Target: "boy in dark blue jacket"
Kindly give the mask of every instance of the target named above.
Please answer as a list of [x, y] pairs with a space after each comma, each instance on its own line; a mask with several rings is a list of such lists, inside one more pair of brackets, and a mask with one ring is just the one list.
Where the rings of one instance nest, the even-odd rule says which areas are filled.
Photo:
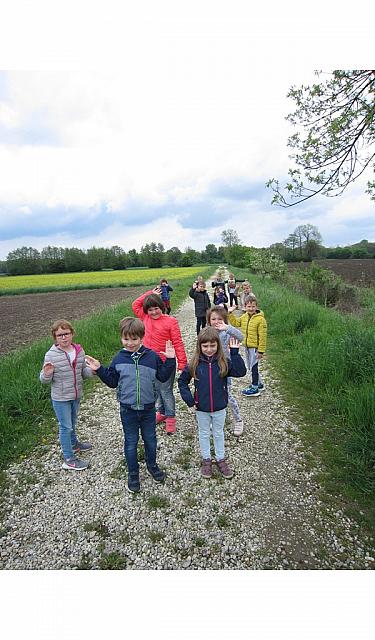
[[137, 448], [140, 430], [144, 444], [147, 469], [156, 482], [163, 482], [165, 478], [164, 472], [160, 470], [156, 462], [157, 440], [156, 442], [155, 379], [164, 382], [168, 380], [176, 365], [174, 348], [170, 340], [166, 342], [165, 352], [160, 352], [167, 357], [165, 362], [153, 351], [143, 346], [142, 342], [145, 331], [144, 324], [139, 318], [127, 317], [120, 321], [121, 340], [123, 347], [113, 359], [111, 365], [107, 368], [94, 358], [86, 355], [86, 361], [88, 365], [106, 385], [112, 388], [117, 388], [117, 396], [120, 403], [120, 412], [124, 435], [124, 453], [128, 468], [128, 489], [132, 492], [140, 491], [139, 466], [137, 456]]
[[[228, 376], [239, 377], [246, 375], [246, 366], [239, 352], [239, 341], [233, 338], [229, 341], [231, 359], [227, 359], [223, 351], [218, 331], [212, 327], [205, 327], [198, 335], [195, 353], [187, 366], [183, 371], [178, 381], [178, 385], [182, 398], [189, 407], [195, 407], [198, 426], [199, 440], [202, 458], [201, 475], [205, 478], [212, 478], [212, 464], [210, 450], [210, 436], [212, 432], [217, 466], [224, 478], [231, 478], [233, 474], [225, 459], [224, 442], [224, 427], [228, 397], [227, 380]], [[192, 379], [194, 380], [194, 397], [190, 390], [189, 384]]]

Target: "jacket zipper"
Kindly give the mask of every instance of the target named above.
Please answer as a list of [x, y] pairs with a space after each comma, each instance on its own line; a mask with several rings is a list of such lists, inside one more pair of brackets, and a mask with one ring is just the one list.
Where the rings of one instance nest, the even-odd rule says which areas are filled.
[[209, 364], [209, 384], [210, 404], [210, 409], [212, 413], [214, 410], [213, 398], [212, 379], [212, 365], [210, 361]]

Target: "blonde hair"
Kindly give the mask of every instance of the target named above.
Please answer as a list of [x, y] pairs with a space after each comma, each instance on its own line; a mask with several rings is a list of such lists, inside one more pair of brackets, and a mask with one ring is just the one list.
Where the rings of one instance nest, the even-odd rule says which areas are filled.
[[214, 306], [210, 308], [209, 308], [206, 313], [207, 322], [210, 324], [212, 314], [215, 313], [221, 317], [225, 324], [227, 324], [228, 320], [228, 313], [225, 307], [218, 306]]
[[220, 372], [220, 377], [225, 377], [228, 372], [228, 363], [223, 350], [218, 331], [210, 326], [202, 329], [198, 335], [195, 351], [189, 363], [189, 367], [190, 375], [195, 379], [197, 379], [197, 370], [200, 358], [202, 354], [201, 345], [210, 342], [216, 342], [217, 346], [217, 352], [216, 352], [218, 364]]

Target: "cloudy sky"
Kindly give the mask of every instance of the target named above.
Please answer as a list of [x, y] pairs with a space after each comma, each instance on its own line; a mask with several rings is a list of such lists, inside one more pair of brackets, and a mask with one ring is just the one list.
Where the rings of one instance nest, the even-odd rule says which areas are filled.
[[[155, 2], [122, 3], [125, 13], [117, 13], [118, 3], [107, 3], [108, 13], [99, 13], [94, 6], [89, 16], [77, 3], [66, 2], [66, 10], [46, 27], [48, 3], [40, 3], [40, 20], [35, 20], [35, 6], [23, 3], [22, 26], [16, 5], [1, 32], [0, 58], [6, 70], [0, 72], [0, 260], [11, 250], [24, 245], [41, 248], [49, 244], [85, 248], [117, 244], [128, 250], [152, 241], [170, 246], [202, 248], [209, 243], [220, 244], [222, 229], [235, 228], [244, 245], [265, 246], [287, 237], [297, 225], [308, 222], [318, 226], [325, 245], [353, 243], [365, 238], [375, 240], [374, 206], [364, 192], [365, 178], [339, 198], [320, 198], [286, 210], [271, 205], [272, 193], [264, 184], [271, 177], [283, 179], [290, 165], [286, 140], [291, 130], [285, 120], [294, 103], [285, 97], [290, 86], [310, 83], [314, 69], [363, 68], [372, 45], [371, 24], [348, 14], [338, 25], [333, 6], [331, 16], [316, 2], [314, 15], [303, 16], [291, 2], [254, 9], [249, 2], [173, 2], [162, 0]], [[360, 57], [341, 55], [348, 40], [365, 48]]]

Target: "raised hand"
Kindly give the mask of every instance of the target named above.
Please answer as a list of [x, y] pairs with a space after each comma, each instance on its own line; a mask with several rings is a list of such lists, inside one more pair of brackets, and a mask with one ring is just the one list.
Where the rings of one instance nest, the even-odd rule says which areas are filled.
[[230, 337], [229, 343], [229, 347], [232, 348], [238, 348], [240, 347], [240, 343], [236, 338], [232, 337]]
[[161, 351], [159, 352], [167, 357], [165, 358], [175, 358], [175, 350], [173, 346], [173, 344], [171, 340], [167, 340], [166, 343], [165, 351]]
[[231, 306], [229, 306], [228, 309], [228, 313], [231, 313], [238, 307], [235, 305]]
[[228, 329], [228, 325], [225, 324], [224, 320], [221, 319], [217, 321], [215, 328], [219, 331], [224, 331]]
[[44, 375], [48, 377], [52, 376], [54, 371], [54, 367], [53, 363], [49, 362], [46, 362], [43, 366], [43, 371]]
[[98, 370], [101, 365], [100, 361], [88, 355], [85, 356], [85, 361], [89, 368], [93, 371], [94, 371]]
[[160, 286], [156, 286], [153, 290], [154, 293], [158, 295], [160, 295], [162, 291]]

